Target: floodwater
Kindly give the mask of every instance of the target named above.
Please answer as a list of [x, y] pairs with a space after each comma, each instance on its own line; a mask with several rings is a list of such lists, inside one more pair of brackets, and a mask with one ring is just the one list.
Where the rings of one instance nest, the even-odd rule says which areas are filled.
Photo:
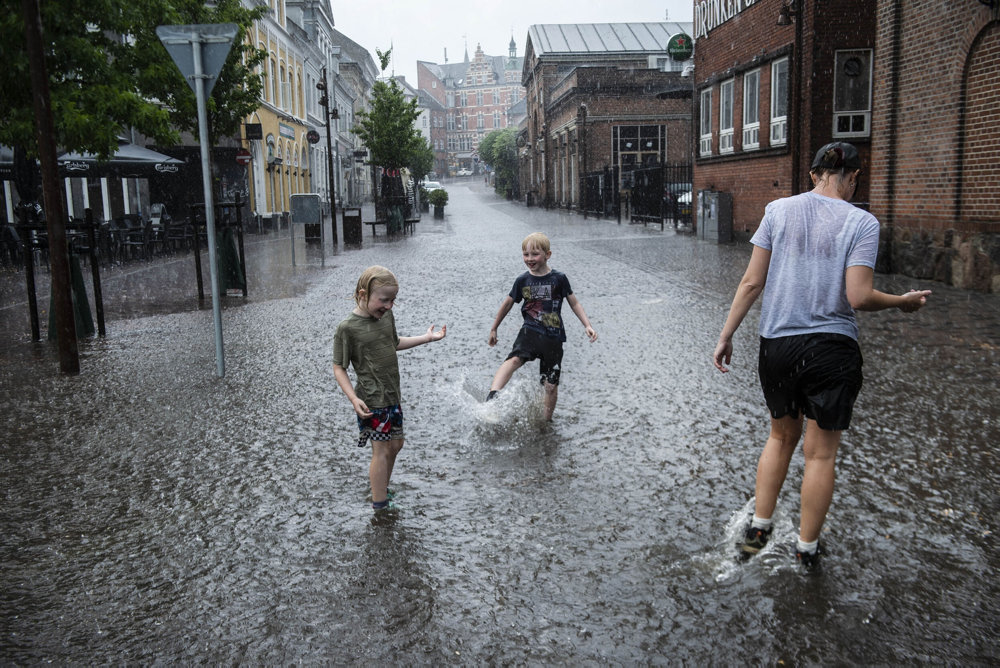
[[[933, 288], [929, 307], [914, 316], [890, 312], [861, 315], [866, 382], [839, 457], [837, 488], [823, 538], [828, 551], [821, 576], [804, 576], [793, 566], [802, 457], [794, 458], [768, 549], [746, 564], [736, 563], [734, 541], [752, 506], [755, 465], [769, 425], [756, 379], [755, 309], [738, 334], [732, 374], [716, 372], [709, 358], [749, 251], [746, 245], [716, 246], [683, 234], [507, 204], [469, 182], [446, 184], [451, 196], [444, 223], [425, 216], [414, 236], [340, 252], [284, 298], [251, 298], [224, 309], [227, 377], [216, 378], [210, 309], [127, 315], [110, 321], [108, 338], [81, 342], [83, 373], [72, 378], [58, 375], [54, 346], [14, 341], [0, 350], [3, 410], [0, 541], [0, 657], [5, 663], [496, 664], [995, 664], [1000, 659], [997, 518], [1000, 481], [1000, 298], [897, 277], [877, 277], [882, 288]], [[402, 335], [447, 323], [447, 339], [400, 353], [407, 438], [393, 477], [400, 513], [375, 521], [366, 497], [369, 450], [355, 448], [356, 422], [331, 373], [332, 331], [352, 307], [352, 287], [364, 266], [378, 263], [392, 268], [402, 284], [394, 312]], [[517, 330], [518, 313], [507, 316], [496, 349], [485, 345], [490, 325], [521, 264], [520, 239], [537, 228], [553, 238], [552, 266], [567, 273], [601, 340], [591, 345], [571, 312], [556, 420], [542, 422], [534, 365], [521, 370], [498, 401], [499, 425], [485, 423], [481, 401]]]

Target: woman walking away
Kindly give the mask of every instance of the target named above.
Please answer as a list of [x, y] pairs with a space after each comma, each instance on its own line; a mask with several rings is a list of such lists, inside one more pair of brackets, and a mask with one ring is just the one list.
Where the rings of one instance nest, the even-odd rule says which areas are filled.
[[914, 290], [898, 296], [874, 290], [873, 279], [880, 224], [871, 214], [850, 204], [861, 173], [861, 161], [855, 146], [836, 141], [819, 149], [809, 170], [814, 188], [808, 192], [770, 202], [751, 242], [754, 246], [749, 264], [737, 290], [713, 356], [716, 368], [727, 373], [733, 351], [732, 338], [756, 299], [763, 293], [759, 330], [758, 374], [771, 419], [771, 431], [757, 465], [755, 511], [739, 549], [749, 558], [765, 546], [772, 532], [772, 515], [792, 457], [805, 426], [803, 446], [805, 465], [801, 488], [800, 528], [795, 558], [808, 573], [819, 571], [820, 534], [832, 497], [835, 477], [834, 466], [842, 430], [849, 428], [853, 406], [862, 384], [862, 363], [855, 312], [896, 308], [909, 313], [924, 306], [930, 290]]
[[[369, 469], [373, 508], [376, 512], [395, 509], [388, 486], [396, 458], [403, 445], [403, 420], [397, 352], [445, 338], [446, 325], [436, 332], [433, 324], [422, 337], [398, 337], [392, 310], [399, 287], [395, 276], [385, 267], [373, 266], [364, 271], [358, 281], [354, 294], [356, 307], [348, 317], [338, 325], [334, 342], [334, 375], [341, 389], [352, 403], [360, 429], [359, 448], [372, 440], [372, 457]], [[352, 385], [347, 370], [352, 364], [357, 378], [356, 387]]]

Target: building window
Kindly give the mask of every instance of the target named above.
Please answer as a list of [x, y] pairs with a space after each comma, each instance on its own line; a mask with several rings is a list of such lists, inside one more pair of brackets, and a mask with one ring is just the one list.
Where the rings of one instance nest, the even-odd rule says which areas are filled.
[[872, 51], [867, 49], [837, 51], [835, 57], [834, 103], [833, 137], [868, 137], [870, 133], [872, 64]]
[[461, 104], [462, 107], [466, 107], [468, 104], [467, 92], [462, 92], [460, 96], [460, 100]]
[[709, 156], [712, 152], [712, 91], [710, 88], [702, 91], [700, 97], [700, 131], [699, 154], [702, 156]]
[[456, 130], [455, 123], [455, 119], [454, 115], [450, 114], [447, 117], [447, 130], [452, 131]]
[[624, 186], [633, 177], [632, 172], [636, 169], [643, 167], [651, 167], [663, 163], [666, 143], [666, 129], [664, 125], [656, 125], [626, 126], [613, 126], [612, 158], [615, 165], [619, 167], [620, 180], [619, 185]]
[[733, 140], [734, 131], [733, 122], [734, 86], [734, 80], [731, 79], [720, 84], [720, 106], [719, 127], [720, 131], [719, 144], [719, 153], [728, 153], [734, 151]]
[[770, 145], [775, 146], [787, 144], [788, 79], [789, 60], [784, 58], [772, 63], [771, 70], [771, 99], [770, 122]]
[[477, 128], [482, 129], [485, 127], [484, 120], [484, 116], [483, 112], [479, 112], [477, 116]]
[[755, 70], [744, 74], [742, 150], [754, 150], [759, 148], [759, 94], [760, 70]]
[[494, 110], [493, 115], [493, 128], [500, 128], [500, 114], [499, 110]]
[[476, 92], [477, 106], [483, 106], [483, 101], [484, 99], [483, 92], [481, 91]]
[[455, 105], [455, 98], [454, 94], [449, 92], [447, 95], [447, 106], [452, 109]]

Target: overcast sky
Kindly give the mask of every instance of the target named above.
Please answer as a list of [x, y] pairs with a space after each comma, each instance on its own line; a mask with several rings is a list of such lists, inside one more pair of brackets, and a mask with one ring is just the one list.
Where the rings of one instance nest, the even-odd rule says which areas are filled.
[[615, 2], [611, 0], [500, 0], [485, 3], [451, 0], [428, 0], [424, 2], [393, 0], [355, 0], [348, 2], [332, 0], [335, 28], [370, 52], [377, 68], [376, 48], [386, 51], [392, 44], [394, 57], [390, 68], [416, 88], [416, 60], [443, 63], [446, 48], [449, 63], [462, 62], [467, 44], [470, 59], [474, 57], [476, 45], [480, 43], [487, 56], [506, 55], [512, 34], [517, 44], [517, 56], [523, 56], [529, 25], [547, 23], [593, 23], [660, 22], [668, 15], [668, 21], [691, 23], [693, 14], [693, 0], [671, 0], [654, 2], [646, 0]]

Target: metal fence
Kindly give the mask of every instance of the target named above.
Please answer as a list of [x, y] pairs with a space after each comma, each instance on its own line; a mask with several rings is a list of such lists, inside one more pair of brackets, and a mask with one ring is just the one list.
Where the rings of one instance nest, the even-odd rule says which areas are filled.
[[616, 215], [621, 205], [630, 221], [640, 223], [659, 223], [662, 227], [667, 220], [677, 226], [691, 223], [691, 207], [692, 169], [690, 164], [674, 165], [657, 165], [639, 168], [626, 172], [619, 187], [618, 168], [609, 168], [585, 175], [581, 208], [585, 213], [601, 216]]

